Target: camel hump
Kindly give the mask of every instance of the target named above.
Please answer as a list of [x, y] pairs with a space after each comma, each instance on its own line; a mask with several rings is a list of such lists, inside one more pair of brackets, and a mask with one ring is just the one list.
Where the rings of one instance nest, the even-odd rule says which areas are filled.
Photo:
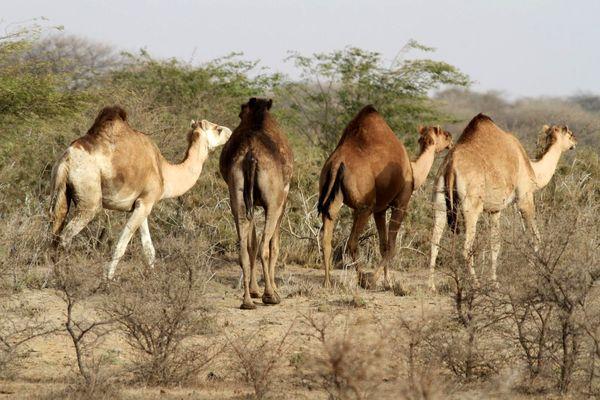
[[370, 105], [367, 105], [360, 110], [357, 116], [362, 116], [367, 115], [373, 113], [378, 113], [378, 112], [372, 104], [368, 104]]
[[340, 142], [346, 138], [355, 136], [360, 135], [366, 126], [380, 125], [381, 123], [385, 124], [385, 122], [373, 105], [367, 105], [361, 109], [353, 119], [349, 122], [344, 131], [340, 140]]
[[100, 133], [107, 125], [117, 121], [127, 122], [127, 113], [122, 107], [118, 106], [109, 106], [102, 109], [96, 118], [93, 124], [88, 131], [87, 134], [92, 135], [96, 135]]
[[479, 113], [470, 121], [466, 128], [465, 127], [464, 133], [471, 132], [477, 129], [477, 127], [481, 124], [486, 124], [490, 123], [495, 125], [493, 120], [488, 116], [482, 113]]

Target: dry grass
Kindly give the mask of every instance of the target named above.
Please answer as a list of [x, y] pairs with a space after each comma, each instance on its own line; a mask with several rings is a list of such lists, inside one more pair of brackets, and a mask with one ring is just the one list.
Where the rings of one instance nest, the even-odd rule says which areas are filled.
[[[280, 398], [409, 399], [516, 397], [527, 399], [566, 395], [576, 398], [600, 396], [600, 297], [598, 291], [600, 164], [596, 152], [582, 149], [572, 158], [565, 158], [550, 185], [536, 195], [537, 215], [544, 244], [539, 253], [533, 253], [516, 212], [507, 209], [502, 220], [503, 242], [498, 271], [500, 288], [487, 285], [489, 258], [486, 220], [482, 220], [476, 245], [476, 268], [483, 284], [479, 289], [470, 285], [460, 253], [462, 237], [445, 236], [438, 263], [438, 292], [432, 295], [426, 288], [431, 218], [430, 185], [415, 193], [403, 226], [402, 242], [392, 268], [394, 283], [391, 291], [359, 289], [355, 270], [344, 262], [343, 251], [352, 220], [344, 208], [336, 230], [337, 264], [343, 268], [334, 270], [334, 289], [323, 290], [319, 236], [320, 220], [315, 210], [318, 174], [325, 154], [293, 138], [298, 161], [282, 226], [281, 265], [277, 272], [283, 304], [247, 312], [239, 311], [237, 242], [224, 184], [217, 171], [217, 154], [212, 154], [197, 185], [180, 199], [157, 204], [149, 221], [158, 256], [154, 272], [143, 266], [139, 241], [135, 236], [117, 271], [120, 280], [104, 291], [97, 291], [103, 267], [126, 216], [104, 211], [77, 237], [69, 254], [59, 253], [55, 264], [48, 246], [46, 206], [49, 167], [56, 154], [72, 139], [71, 130], [84, 131], [93, 113], [70, 121], [60, 135], [55, 124], [41, 125], [39, 141], [26, 149], [48, 149], [22, 165], [23, 180], [19, 181], [16, 169], [6, 165], [0, 184], [22, 182], [23, 194], [0, 192], [2, 227], [0, 231], [0, 371], [4, 380], [0, 385], [17, 398], [36, 398], [30, 391], [48, 392], [48, 398], [119, 397], [126, 399], [149, 398], [243, 398], [248, 396]], [[164, 110], [153, 109], [152, 100], [140, 95], [127, 99], [114, 95], [128, 107], [136, 127], [149, 132], [172, 161], [185, 150], [185, 121], [177, 121]], [[82, 337], [81, 355], [92, 381], [106, 378], [119, 393], [97, 386], [93, 394], [73, 376], [78, 371], [75, 338], [98, 321], [114, 321], [115, 330], [105, 335], [93, 329]], [[68, 302], [59, 280], [53, 279], [52, 266], [70, 269], [76, 290], [71, 319], [72, 336], [65, 329]], [[371, 222], [361, 240], [362, 261], [370, 268], [379, 262], [376, 230]], [[290, 324], [303, 314], [305, 323]], [[230, 114], [217, 116], [234, 121]], [[20, 163], [26, 155], [14, 155]], [[45, 335], [58, 328], [60, 334]]]

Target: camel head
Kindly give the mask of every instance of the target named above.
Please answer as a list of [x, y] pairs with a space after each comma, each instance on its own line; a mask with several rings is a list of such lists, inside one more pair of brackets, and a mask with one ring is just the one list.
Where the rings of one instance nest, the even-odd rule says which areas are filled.
[[211, 150], [223, 145], [227, 142], [232, 132], [229, 128], [215, 124], [209, 121], [205, 120], [198, 122], [191, 120], [191, 130], [188, 137], [191, 142], [205, 137], [207, 143], [208, 149]]
[[247, 120], [252, 120], [259, 121], [266, 111], [270, 110], [273, 103], [272, 99], [267, 99], [251, 97], [247, 103], [242, 104], [239, 116], [242, 121]]
[[545, 138], [545, 146], [547, 150], [552, 144], [558, 143], [562, 152], [564, 151], [576, 148], [577, 141], [573, 134], [566, 125], [561, 126], [557, 125], [543, 125], [543, 131]]
[[418, 128], [420, 136], [419, 141], [418, 141], [422, 151], [423, 151], [430, 146], [435, 146], [435, 152], [438, 153], [446, 149], [452, 148], [453, 144], [452, 136], [449, 132], [444, 130], [439, 126], [431, 127], [433, 126], [419, 126]]

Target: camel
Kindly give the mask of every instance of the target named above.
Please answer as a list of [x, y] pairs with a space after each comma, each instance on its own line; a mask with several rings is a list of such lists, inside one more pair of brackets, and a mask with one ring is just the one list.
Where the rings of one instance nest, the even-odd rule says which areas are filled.
[[491, 215], [491, 265], [492, 281], [496, 282], [496, 269], [501, 240], [499, 232], [500, 213], [512, 203], [516, 203], [525, 225], [533, 236], [536, 252], [540, 241], [540, 237], [535, 221], [534, 192], [544, 187], [552, 178], [562, 152], [575, 147], [577, 141], [567, 126], [544, 126], [543, 130], [546, 138], [546, 147], [540, 159], [533, 161], [529, 159], [523, 147], [515, 136], [502, 130], [487, 116], [479, 114], [470, 121], [454, 148], [449, 152], [437, 175], [433, 196], [434, 208], [434, 226], [432, 236], [430, 259], [430, 288], [435, 291], [434, 270], [440, 242], [447, 221], [453, 232], [458, 233], [458, 209], [460, 208], [465, 228], [465, 240], [462, 252], [471, 275], [477, 283], [473, 262], [472, 248], [476, 232], [476, 225], [481, 213], [485, 212]]
[[[131, 128], [127, 121], [127, 114], [121, 107], [105, 107], [98, 115], [87, 133], [70, 144], [53, 168], [51, 210], [53, 240], [55, 247], [67, 248], [72, 239], [90, 222], [101, 207], [105, 209], [132, 212], [121, 234], [105, 273], [105, 278], [113, 279], [116, 267], [135, 231], [139, 228], [145, 258], [149, 266], [154, 265], [155, 253], [148, 226], [148, 217], [155, 203], [162, 199], [178, 197], [191, 189], [198, 179], [210, 151], [225, 143], [231, 134], [231, 130], [204, 120], [199, 123], [192, 120], [191, 129], [188, 134], [188, 148], [184, 160], [178, 164], [169, 163], [146, 134]], [[70, 221], [65, 225], [72, 201], [74, 206]]]
[[[373, 106], [369, 105], [362, 109], [346, 127], [336, 148], [326, 161], [321, 172], [320, 179], [318, 210], [322, 217], [322, 235], [324, 267], [325, 271], [324, 284], [326, 288], [331, 287], [331, 269], [332, 235], [338, 213], [343, 203], [353, 210], [353, 224], [347, 244], [348, 252], [355, 263], [358, 257], [358, 239], [366, 225], [371, 214], [373, 214], [379, 237], [379, 245], [382, 261], [374, 274], [365, 273], [358, 267], [359, 284], [363, 287], [375, 287], [383, 265], [385, 286], [389, 287], [388, 265], [395, 255], [396, 238], [413, 191], [423, 184], [432, 165], [436, 154], [453, 145], [451, 134], [438, 127], [419, 128], [421, 152], [416, 162], [411, 162], [404, 146]], [[388, 224], [386, 220], [386, 211], [391, 208], [391, 216]]]
[[[263, 269], [264, 289], [261, 301], [265, 304], [279, 304], [280, 300], [275, 281], [275, 268], [279, 252], [280, 226], [287, 200], [292, 172], [293, 154], [286, 137], [280, 130], [275, 119], [270, 113], [272, 100], [252, 98], [240, 107], [240, 122], [223, 149], [220, 158], [220, 172], [229, 189], [231, 209], [236, 226], [239, 242], [239, 262], [242, 269], [244, 291], [241, 309], [253, 309], [257, 308], [252, 299], [260, 296], [256, 276], [255, 260], [259, 249]], [[265, 212], [265, 224], [260, 246], [258, 246], [254, 218], [254, 206], [261, 206]]]

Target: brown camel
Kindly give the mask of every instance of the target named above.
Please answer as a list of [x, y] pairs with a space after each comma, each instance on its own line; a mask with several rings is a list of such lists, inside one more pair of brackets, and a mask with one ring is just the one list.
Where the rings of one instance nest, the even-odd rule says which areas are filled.
[[[275, 269], [279, 251], [280, 224], [285, 209], [292, 171], [293, 155], [286, 136], [281, 132], [276, 121], [269, 111], [272, 105], [272, 100], [252, 98], [241, 106], [240, 123], [223, 149], [220, 158], [220, 171], [229, 188], [231, 209], [236, 225], [240, 249], [239, 261], [242, 269], [244, 289], [243, 301], [240, 308], [245, 309], [257, 308], [251, 298], [259, 298], [259, 293], [255, 266], [256, 256], [259, 249], [265, 286], [262, 300], [264, 304], [278, 304], [280, 299], [275, 282]], [[261, 206], [265, 212], [265, 225], [259, 248], [257, 242], [253, 211], [255, 206]]]
[[473, 264], [472, 248], [476, 232], [477, 221], [481, 213], [485, 212], [491, 214], [491, 256], [492, 278], [495, 283], [497, 258], [500, 250], [500, 237], [499, 232], [500, 212], [514, 202], [517, 206], [526, 225], [533, 235], [536, 250], [540, 239], [535, 221], [534, 192], [544, 187], [552, 178], [561, 154], [565, 151], [575, 147], [576, 140], [571, 131], [565, 126], [543, 126], [547, 145], [541, 158], [536, 161], [531, 161], [517, 138], [511, 134], [503, 131], [487, 116], [479, 114], [468, 124], [456, 145], [449, 153], [438, 173], [433, 196], [435, 214], [430, 257], [430, 288], [435, 291], [434, 268], [439, 249], [439, 244], [447, 221], [453, 232], [458, 232], [458, 209], [460, 208], [465, 228], [465, 238], [463, 253], [471, 275], [476, 280]]
[[[395, 255], [396, 237], [407, 208], [411, 196], [415, 188], [422, 185], [433, 163], [435, 154], [452, 145], [451, 135], [438, 127], [420, 128], [420, 139], [421, 151], [417, 161], [411, 163], [406, 149], [374, 107], [370, 105], [363, 108], [347, 126], [336, 148], [325, 163], [320, 175], [320, 193], [318, 209], [322, 215], [323, 257], [325, 268], [324, 287], [330, 287], [331, 253], [332, 233], [338, 213], [343, 203], [354, 210], [353, 216], [354, 220], [347, 246], [350, 255], [356, 263], [358, 256], [358, 239], [372, 213], [378, 230], [380, 252], [382, 257], [382, 263], [373, 275], [365, 274], [359, 269], [359, 284], [364, 287], [373, 287], [376, 283], [383, 265], [385, 285], [389, 287], [388, 265]], [[386, 212], [391, 208], [391, 216], [388, 227], [386, 220]]]
[[[184, 161], [178, 164], [170, 164], [147, 135], [131, 128], [128, 123], [126, 112], [118, 106], [104, 108], [99, 114], [87, 134], [73, 141], [54, 166], [52, 177], [52, 197], [51, 201], [52, 231], [55, 245], [68, 246], [74, 236], [84, 228], [101, 208], [132, 212], [120, 237], [106, 271], [106, 278], [112, 279], [118, 262], [123, 255], [132, 236], [139, 227], [145, 257], [150, 266], [154, 264], [155, 253], [148, 226], [147, 218], [156, 202], [162, 199], [180, 196], [189, 190], [197, 181], [210, 151], [225, 143], [231, 134], [229, 129], [204, 120], [200, 123], [192, 122], [188, 137], [188, 147]], [[64, 226], [72, 200], [74, 207], [70, 221]]]

